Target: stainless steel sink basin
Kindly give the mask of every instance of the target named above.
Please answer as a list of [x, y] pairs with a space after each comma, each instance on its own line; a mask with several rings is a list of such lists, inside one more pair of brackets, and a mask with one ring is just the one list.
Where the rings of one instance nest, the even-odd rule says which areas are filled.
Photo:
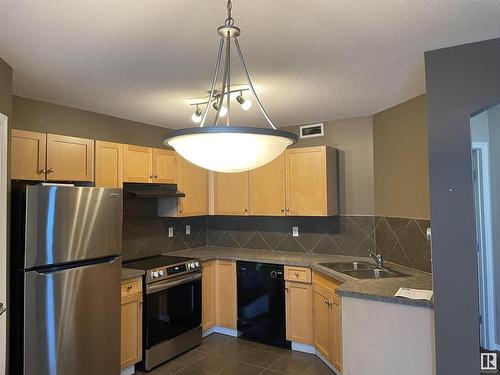
[[320, 263], [320, 266], [321, 265], [336, 271], [342, 272], [346, 271], [359, 270], [367, 270], [372, 269], [377, 267], [373, 264], [368, 262], [362, 261], [355, 261], [353, 262], [340, 262]]
[[355, 270], [347, 271], [343, 271], [343, 273], [355, 278], [362, 279], [372, 279], [391, 278], [404, 277], [409, 275], [400, 272], [389, 269], [382, 268], [372, 268], [374, 269]]
[[391, 278], [404, 277], [409, 275], [387, 268], [379, 268], [374, 264], [368, 262], [362, 261], [355, 262], [342, 262], [320, 263], [318, 264], [328, 268], [345, 274], [352, 277], [360, 279], [372, 279]]

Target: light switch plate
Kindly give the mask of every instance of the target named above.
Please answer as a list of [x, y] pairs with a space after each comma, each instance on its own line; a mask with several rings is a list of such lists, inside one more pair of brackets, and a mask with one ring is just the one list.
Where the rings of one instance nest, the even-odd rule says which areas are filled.
[[190, 225], [186, 225], [185, 232], [186, 230], [186, 235], [190, 235], [191, 231]]
[[174, 236], [174, 232], [173, 227], [169, 227], [168, 230], [168, 237], [170, 238]]
[[292, 227], [292, 236], [294, 237], [298, 237], [299, 235], [299, 228], [297, 227]]

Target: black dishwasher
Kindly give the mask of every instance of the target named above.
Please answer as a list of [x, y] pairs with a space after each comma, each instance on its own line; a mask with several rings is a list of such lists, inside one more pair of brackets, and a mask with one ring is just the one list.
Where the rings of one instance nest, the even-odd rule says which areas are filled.
[[285, 292], [284, 269], [283, 265], [238, 261], [237, 264], [237, 290], [238, 312], [238, 323], [237, 327], [240, 332], [241, 337], [277, 346], [286, 347], [290, 348], [291, 344], [286, 339], [285, 312]]

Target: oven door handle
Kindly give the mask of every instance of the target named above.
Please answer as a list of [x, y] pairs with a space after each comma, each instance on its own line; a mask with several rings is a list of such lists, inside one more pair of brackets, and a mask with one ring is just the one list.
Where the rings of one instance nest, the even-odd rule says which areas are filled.
[[187, 277], [173, 281], [167, 281], [150, 284], [146, 286], [146, 294], [151, 294], [160, 291], [172, 288], [176, 286], [191, 282], [196, 280], [201, 279], [201, 273], [197, 273], [197, 274]]

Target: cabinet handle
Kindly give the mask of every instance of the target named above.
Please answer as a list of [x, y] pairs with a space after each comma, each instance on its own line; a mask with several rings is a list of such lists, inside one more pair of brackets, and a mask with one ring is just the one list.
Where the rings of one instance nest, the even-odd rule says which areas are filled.
[[248, 209], [246, 207], [244, 210], [245, 213], [248, 213]]
[[328, 301], [326, 300], [323, 302], [327, 305], [328, 305]]
[[36, 173], [41, 174], [45, 174], [47, 172], [46, 169], [41, 169]]
[[151, 175], [149, 177], [150, 179], [154, 179], [152, 178], [155, 176]]
[[299, 272], [295, 272], [295, 276], [298, 277], [299, 277]]
[[285, 212], [285, 211], [282, 207], [281, 212]]
[[127, 286], [128, 291], [129, 290], [131, 290], [133, 286], [130, 284]]
[[286, 208], [286, 211], [289, 212], [291, 210], [288, 208]]
[[158, 175], [155, 175], [154, 178], [157, 179], [158, 177]]
[[181, 210], [180, 208], [179, 213], [182, 213], [182, 209]]
[[54, 169], [53, 168], [49, 168], [47, 171], [47, 173], [53, 173], [54, 171]]

